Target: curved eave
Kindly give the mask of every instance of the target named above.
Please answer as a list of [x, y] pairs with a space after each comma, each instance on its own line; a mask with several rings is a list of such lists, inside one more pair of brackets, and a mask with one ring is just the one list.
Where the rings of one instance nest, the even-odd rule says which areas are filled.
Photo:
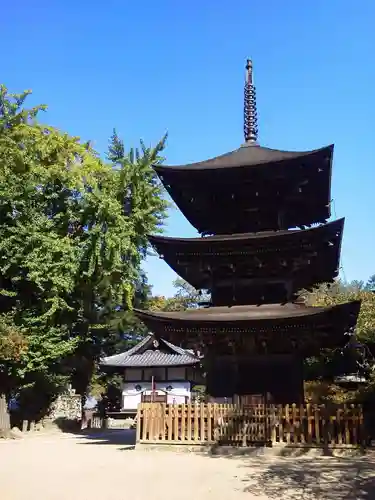
[[334, 221], [318, 226], [302, 230], [268, 231], [256, 233], [248, 233], [191, 238], [178, 238], [154, 235], [149, 235], [148, 238], [150, 243], [158, 253], [163, 253], [163, 249], [171, 249], [173, 246], [174, 251], [194, 245], [198, 245], [203, 249], [206, 245], [214, 246], [218, 246], [225, 242], [229, 247], [231, 243], [238, 245], [254, 242], [263, 241], [265, 246], [270, 246], [277, 242], [278, 247], [282, 246], [285, 240], [296, 237], [297, 233], [301, 237], [309, 237], [313, 238], [321, 234], [335, 232], [339, 232], [342, 234], [344, 226], [345, 218], [341, 218]]
[[189, 171], [199, 171], [215, 169], [232, 168], [241, 168], [249, 166], [253, 167], [269, 165], [280, 163], [286, 163], [292, 160], [305, 159], [308, 157], [320, 156], [332, 159], [334, 147], [333, 144], [314, 150], [299, 152], [277, 150], [263, 147], [245, 144], [236, 150], [226, 154], [215, 157], [205, 161], [182, 165], [171, 166], [163, 165], [154, 165], [154, 169], [159, 176], [172, 173], [183, 173]]
[[305, 321], [324, 322], [325, 319], [335, 320], [341, 318], [348, 327], [355, 326], [361, 305], [359, 300], [324, 308], [320, 307], [309, 307], [295, 304], [251, 306], [217, 307], [189, 310], [181, 312], [154, 312], [135, 309], [136, 315], [157, 334], [157, 326], [163, 324], [170, 324], [184, 326], [200, 324], [203, 328], [212, 327], [217, 328], [229, 326], [242, 326], [255, 327], [259, 324], [265, 326], [277, 323], [286, 325]]
[[158, 361], [153, 362], [151, 361], [132, 360], [116, 361], [116, 360], [98, 363], [102, 369], [108, 368], [113, 369], [120, 369], [133, 368], [135, 369], [145, 367], [145, 368], [154, 367], [170, 367], [193, 366], [199, 364], [200, 360], [197, 358], [186, 359], [180, 360], [173, 358], [177, 358], [177, 355], [172, 355], [169, 360], [164, 361], [166, 362]]
[[[332, 280], [338, 275], [342, 237], [345, 218], [334, 221], [314, 228], [299, 230], [249, 234], [216, 236], [203, 238], [176, 238], [157, 236], [150, 236], [149, 240], [153, 248], [176, 273], [196, 289], [203, 289], [210, 288], [211, 279], [203, 270], [202, 266], [214, 266], [215, 270], [221, 266], [221, 262], [225, 266], [230, 255], [232, 262], [248, 262], [249, 270], [255, 265], [252, 259], [257, 258], [264, 259], [268, 262], [274, 258], [287, 260], [298, 251], [301, 257], [306, 255], [306, 262], [304, 267], [299, 266], [298, 270], [293, 275], [297, 278], [296, 285], [297, 289], [309, 287], [313, 278], [315, 284]], [[309, 260], [310, 255], [316, 255], [311, 262]], [[319, 264], [319, 273], [313, 270]], [[334, 247], [327, 246], [330, 240]]]

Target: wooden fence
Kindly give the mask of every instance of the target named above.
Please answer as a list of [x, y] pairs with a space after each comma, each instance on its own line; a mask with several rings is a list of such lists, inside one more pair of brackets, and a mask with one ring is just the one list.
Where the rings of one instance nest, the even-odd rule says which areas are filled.
[[362, 445], [365, 441], [362, 407], [355, 405], [328, 406], [307, 404], [303, 405], [256, 405], [240, 406], [228, 404], [193, 404], [171, 405], [159, 403], [143, 403], [139, 405], [137, 416], [137, 442], [152, 444], [180, 444], [195, 445], [214, 444], [238, 446], [249, 446], [259, 444], [285, 443], [291, 445], [331, 446], [338, 445]]

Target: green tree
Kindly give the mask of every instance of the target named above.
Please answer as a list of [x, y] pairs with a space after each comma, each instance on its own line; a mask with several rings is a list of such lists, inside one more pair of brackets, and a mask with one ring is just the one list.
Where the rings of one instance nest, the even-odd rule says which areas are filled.
[[361, 300], [361, 308], [356, 329], [356, 335], [361, 341], [371, 343], [375, 341], [375, 295], [362, 286], [358, 286], [358, 282], [346, 284], [341, 282], [337, 282], [332, 285], [324, 284], [314, 289], [312, 293], [306, 295], [307, 304], [315, 306], [321, 306], [325, 307], [356, 300]]
[[371, 276], [370, 277], [367, 282], [365, 286], [365, 288], [367, 291], [371, 291], [375, 292], [375, 274]]
[[181, 278], [177, 278], [173, 283], [175, 289], [175, 293], [172, 297], [156, 296], [150, 296], [146, 304], [147, 308], [154, 311], [183, 311], [183, 310], [197, 307], [201, 303], [208, 302], [210, 297], [206, 294], [201, 294], [192, 286]]
[[118, 335], [120, 323], [128, 322], [133, 302], [139, 298], [135, 292], [141, 281], [141, 263], [147, 253], [147, 234], [161, 230], [167, 207], [162, 188], [150, 166], [163, 160], [160, 154], [165, 144], [165, 138], [154, 148], [148, 148], [141, 142], [141, 148], [127, 153], [116, 133], [112, 138], [109, 155], [110, 163], [102, 161], [90, 145], [37, 121], [37, 114], [44, 106], [26, 110], [22, 107], [29, 91], [19, 95], [8, 94], [6, 88], [1, 86], [0, 99], [0, 310], [13, 315], [14, 325], [24, 331], [27, 347], [16, 364], [18, 384], [29, 388], [36, 384], [45, 387], [46, 379], [56, 386], [72, 374], [78, 389], [83, 393], [87, 388], [97, 360]]
[[361, 370], [366, 367], [366, 372], [369, 363], [372, 364], [372, 356], [370, 353], [375, 341], [375, 294], [367, 290], [363, 283], [356, 281], [348, 283], [338, 280], [331, 284], [323, 284], [313, 290], [311, 293], [305, 292], [302, 295], [307, 305], [326, 307], [354, 300], [361, 300], [361, 308], [357, 324], [356, 333], [356, 338], [366, 347], [358, 350], [349, 347], [346, 349], [322, 350], [319, 357], [309, 358], [306, 362], [306, 371], [308, 378], [314, 379], [324, 377], [332, 379], [336, 375]]

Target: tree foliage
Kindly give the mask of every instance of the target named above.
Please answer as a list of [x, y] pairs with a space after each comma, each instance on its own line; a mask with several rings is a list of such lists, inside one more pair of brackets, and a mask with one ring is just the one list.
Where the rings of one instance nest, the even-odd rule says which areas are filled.
[[146, 285], [141, 276], [141, 263], [147, 253], [147, 233], [160, 231], [166, 214], [167, 202], [151, 165], [163, 161], [160, 154], [164, 148], [166, 137], [151, 149], [142, 142], [140, 148], [126, 153], [124, 144], [115, 132], [112, 138], [108, 156], [109, 162], [101, 160], [90, 144], [38, 122], [38, 113], [45, 105], [28, 110], [23, 107], [29, 91], [19, 94], [9, 94], [3, 85], [0, 89], [0, 310], [7, 315], [12, 315], [12, 328], [3, 323], [1, 338], [12, 338], [10, 329], [21, 332], [27, 346], [14, 359], [19, 383], [28, 384], [52, 375], [65, 376], [73, 372], [81, 391], [87, 386], [96, 360], [118, 335], [125, 323], [133, 321], [131, 311], [134, 301], [140, 300]]
[[314, 289], [312, 293], [305, 295], [308, 304], [315, 306], [330, 306], [356, 300], [361, 300], [361, 308], [357, 324], [356, 333], [360, 340], [366, 342], [375, 342], [375, 294], [368, 289], [363, 283], [358, 281], [347, 283], [338, 281], [330, 285], [324, 284]]
[[[375, 339], [375, 294], [368, 289], [367, 285], [359, 281], [354, 281], [349, 283], [338, 280], [332, 284], [323, 284], [316, 288], [311, 292], [303, 292], [302, 296], [307, 304], [311, 306], [319, 306], [326, 307], [354, 300], [361, 300], [361, 308], [356, 329], [356, 337], [365, 347], [358, 349], [353, 348], [348, 338], [348, 345], [346, 349], [330, 349], [322, 350], [319, 356], [307, 359], [305, 363], [305, 373], [308, 379], [328, 379], [332, 381], [335, 376], [359, 371], [362, 375], [369, 376], [374, 361], [369, 346], [373, 346]], [[331, 392], [336, 394], [337, 391], [330, 387]]]
[[148, 309], [155, 311], [183, 311], [183, 310], [197, 307], [202, 302], [207, 302], [210, 298], [206, 295], [200, 294], [195, 288], [181, 278], [177, 278], [174, 282], [175, 294], [171, 297], [167, 298], [163, 296], [151, 296], [147, 303]]

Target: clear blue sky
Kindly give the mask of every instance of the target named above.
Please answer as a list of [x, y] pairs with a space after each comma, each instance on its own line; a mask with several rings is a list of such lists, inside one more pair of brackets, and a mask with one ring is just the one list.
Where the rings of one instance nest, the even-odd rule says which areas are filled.
[[[347, 279], [365, 279], [375, 271], [374, 171], [375, 75], [375, 1], [317, 0], [311, 2], [270, 0], [190, 1], [163, 0], [142, 2], [69, 0], [62, 2], [20, 0], [14, 3], [6, 1], [2, 7], [0, 39], [2, 43], [1, 80], [13, 91], [33, 88], [33, 103], [42, 102], [50, 105], [46, 120], [59, 128], [93, 141], [98, 151], [105, 151], [112, 128], [116, 127], [129, 146], [135, 145], [140, 137], [152, 144], [168, 129], [167, 164], [178, 164], [202, 160], [237, 148], [242, 142], [242, 99], [245, 59], [253, 58], [258, 99], [260, 138], [262, 145], [281, 149], [304, 150], [335, 143], [335, 154], [332, 190], [337, 217], [347, 216], [342, 256], [342, 265]], [[151, 258], [145, 266], [155, 293], [172, 295], [174, 274], [160, 259]], [[177, 236], [194, 236], [194, 230], [175, 209], [169, 217], [167, 234]]]

